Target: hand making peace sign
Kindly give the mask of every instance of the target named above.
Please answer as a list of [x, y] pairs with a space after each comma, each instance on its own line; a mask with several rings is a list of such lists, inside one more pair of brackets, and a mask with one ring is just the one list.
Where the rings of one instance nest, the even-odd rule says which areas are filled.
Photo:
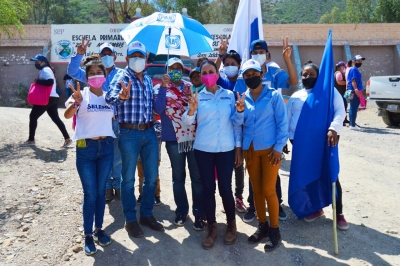
[[80, 104], [81, 103], [83, 99], [80, 88], [80, 82], [77, 82], [77, 87], [76, 91], [72, 84], [69, 84], [69, 86], [73, 92], [73, 94], [71, 95], [73, 99], [74, 99], [76, 104]]
[[196, 92], [195, 95], [191, 89], [190, 92], [190, 96], [188, 104], [189, 103], [190, 110], [188, 110], [193, 112], [193, 113], [197, 110], [198, 106], [198, 91], [196, 88]]
[[243, 95], [241, 97], [238, 91], [237, 93], [236, 110], [240, 113], [244, 111], [245, 108], [244, 103], [245, 97], [245, 93], [241, 94]]
[[90, 42], [90, 39], [87, 40], [86, 45], [85, 42], [85, 38], [86, 37], [82, 36], [82, 42], [77, 48], [77, 54], [85, 54], [86, 52], [86, 50]]
[[224, 41], [222, 35], [220, 35], [220, 41], [221, 43], [218, 49], [219, 54], [225, 56], [227, 52], [227, 49], [229, 42], [230, 37], [228, 37], [227, 36], [226, 41]]
[[128, 84], [128, 86], [125, 86], [125, 85], [123, 81], [120, 81], [120, 86], [121, 84], [122, 90], [120, 92], [119, 96], [121, 100], [128, 100], [130, 97], [130, 91], [132, 83], [131, 79]]
[[289, 39], [287, 35], [286, 38], [282, 38], [283, 46], [283, 57], [286, 58], [290, 59], [291, 54], [292, 50], [292, 48], [293, 47], [289, 46]]

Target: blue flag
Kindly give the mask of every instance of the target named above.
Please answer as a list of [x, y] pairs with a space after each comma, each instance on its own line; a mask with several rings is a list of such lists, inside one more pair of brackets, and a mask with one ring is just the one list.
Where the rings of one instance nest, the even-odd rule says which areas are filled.
[[334, 116], [334, 107], [333, 103], [334, 89], [334, 65], [332, 43], [332, 31], [329, 30], [325, 48], [318, 77], [315, 85], [305, 102], [300, 115], [295, 132], [291, 165], [289, 187], [289, 204], [291, 208], [296, 215], [300, 219], [312, 214], [332, 203], [332, 183], [337, 180], [339, 172], [338, 146], [332, 147], [327, 145], [327, 133]]

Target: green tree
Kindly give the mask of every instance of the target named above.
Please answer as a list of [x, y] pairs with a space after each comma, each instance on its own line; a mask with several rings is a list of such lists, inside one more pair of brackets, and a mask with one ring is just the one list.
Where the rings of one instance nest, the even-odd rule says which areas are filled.
[[136, 8], [142, 8], [142, 15], [145, 16], [155, 12], [154, 4], [148, 0], [99, 0], [102, 5], [106, 7], [109, 12], [109, 18], [111, 23], [129, 23], [133, 14], [134, 16]]
[[343, 22], [346, 23], [369, 23], [372, 21], [372, 17], [374, 8], [374, 2], [371, 0], [346, 0], [346, 8], [344, 13], [343, 14]]
[[25, 1], [19, 0], [1, 0], [0, 5], [0, 40], [5, 37], [9, 38], [14, 37], [16, 33], [21, 34], [24, 28], [21, 22], [27, 15], [27, 5]]
[[378, 0], [377, 6], [376, 6], [373, 18], [374, 23], [375, 22], [392, 23], [399, 23], [400, 21], [400, 0]]
[[320, 19], [318, 23], [321, 24], [338, 24], [343, 22], [340, 10], [336, 7], [334, 7], [330, 13], [328, 12], [325, 13]]
[[239, 3], [241, 1], [237, 0], [215, 0], [217, 1], [210, 2], [206, 10], [204, 11], [203, 16], [206, 23], [215, 24], [233, 24]]
[[208, 7], [207, 0], [155, 0], [155, 5], [158, 11], [163, 12], [171, 12], [180, 13], [182, 12], [182, 8], [187, 8], [187, 12], [190, 17], [197, 20], [202, 23], [209, 23], [205, 20], [203, 15], [207, 8]]

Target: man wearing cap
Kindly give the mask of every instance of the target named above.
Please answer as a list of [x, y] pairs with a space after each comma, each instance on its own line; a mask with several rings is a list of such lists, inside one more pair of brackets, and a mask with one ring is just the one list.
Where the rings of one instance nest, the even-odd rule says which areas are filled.
[[[335, 87], [341, 95], [343, 99], [345, 109], [347, 112], [347, 101], [344, 97], [345, 91], [346, 93], [347, 86], [346, 77], [345, 79], [346, 63], [343, 61], [341, 61], [337, 63], [335, 67], [334, 80], [334, 85]], [[347, 116], [343, 122], [343, 126], [345, 126], [345, 124], [348, 124]]]
[[203, 221], [204, 213], [202, 198], [203, 194], [202, 183], [199, 170], [196, 161], [194, 153], [193, 146], [195, 136], [194, 132], [197, 126], [193, 125], [187, 125], [182, 122], [182, 116], [185, 112], [188, 105], [189, 97], [192, 84], [181, 79], [182, 78], [184, 67], [183, 63], [179, 58], [173, 57], [166, 62], [167, 73], [163, 76], [161, 84], [157, 84], [154, 88], [155, 99], [154, 104], [154, 111], [160, 115], [162, 127], [162, 141], [166, 143], [166, 149], [170, 160], [172, 171], [172, 177], [174, 200], [177, 207], [175, 211], [176, 217], [174, 221], [175, 225], [182, 226], [186, 223], [189, 212], [189, 205], [185, 188], [186, 170], [186, 159], [188, 165], [192, 187], [192, 211], [195, 218], [193, 228], [196, 230], [204, 230], [204, 225]]
[[[268, 237], [264, 249], [266, 251], [272, 251], [277, 247], [281, 237], [279, 229], [279, 203], [277, 195], [276, 186], [277, 178], [282, 156], [283, 149], [288, 139], [288, 129], [287, 119], [284, 101], [279, 93], [267, 85], [262, 84], [263, 75], [262, 68], [258, 61], [251, 59], [243, 63], [242, 70], [243, 79], [248, 89], [237, 102], [237, 111], [234, 117], [234, 121], [236, 125], [243, 125], [243, 142], [242, 146], [246, 163], [254, 194], [254, 203], [259, 224], [256, 232], [247, 239], [251, 243], [259, 243], [263, 238]], [[267, 201], [270, 223], [268, 223], [266, 215], [265, 201]]]
[[[114, 152], [113, 167], [106, 185], [106, 201], [112, 200], [114, 195], [118, 200], [120, 197], [121, 171], [122, 165], [120, 152], [118, 146], [118, 137], [119, 127], [118, 122], [115, 118], [113, 121], [113, 128], [115, 135], [117, 138], [114, 142]], [[108, 43], [103, 43], [99, 49], [99, 55], [103, 64], [106, 69], [106, 80], [101, 87], [104, 92], [108, 91], [110, 83], [114, 77], [121, 69], [116, 67], [114, 63], [116, 58], [114, 47]], [[87, 84], [86, 72], [84, 68], [80, 68], [80, 64], [86, 52], [86, 50], [90, 42], [90, 39], [85, 43], [84, 37], [82, 37], [82, 43], [77, 48], [77, 54], [72, 57], [67, 69], [68, 75], [77, 80]], [[114, 107], [114, 114], [116, 118], [116, 109]]]
[[141, 158], [144, 174], [144, 182], [140, 210], [140, 224], [147, 226], [156, 231], [164, 231], [164, 227], [153, 216], [154, 197], [157, 183], [158, 169], [158, 143], [156, 133], [153, 127], [153, 90], [151, 78], [144, 74], [146, 59], [146, 53], [145, 46], [136, 40], [128, 44], [126, 60], [128, 66], [124, 69], [116, 74], [114, 78], [110, 83], [109, 90], [106, 95], [106, 102], [117, 107], [118, 120], [120, 129], [119, 141], [119, 145], [122, 161], [121, 199], [126, 222], [125, 227], [129, 235], [138, 238], [144, 235], [137, 221], [136, 210], [136, 201], [134, 185], [135, 181], [135, 172], [139, 154]]
[[349, 71], [347, 79], [347, 90], [351, 90], [352, 92], [350, 99], [350, 108], [349, 113], [350, 125], [350, 129], [357, 130], [362, 130], [356, 123], [357, 114], [360, 103], [360, 94], [362, 93], [363, 87], [362, 79], [362, 75], [359, 69], [362, 65], [362, 61], [366, 59], [360, 55], [356, 55], [353, 59], [353, 63], [354, 65]]

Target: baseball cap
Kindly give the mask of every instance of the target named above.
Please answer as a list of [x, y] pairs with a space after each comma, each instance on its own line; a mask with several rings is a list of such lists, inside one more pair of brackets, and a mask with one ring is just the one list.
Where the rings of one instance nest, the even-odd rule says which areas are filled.
[[180, 64], [182, 67], [183, 69], [184, 67], [183, 63], [179, 58], [175, 57], [171, 57], [173, 58], [169, 58], [169, 59], [166, 63], [166, 67], [169, 67], [176, 63]]
[[30, 61], [38, 61], [47, 62], [48, 64], [48, 59], [43, 55], [41, 54], [37, 54], [35, 57], [31, 58], [30, 57]]
[[115, 52], [114, 47], [110, 44], [106, 42], [107, 43], [102, 44], [99, 49], [99, 53], [102, 53], [103, 49], [108, 48], [114, 53]]
[[255, 60], [251, 59], [248, 60], [243, 64], [242, 69], [242, 73], [244, 73], [248, 70], [253, 69], [257, 71], [262, 72], [262, 70], [259, 62]]
[[134, 41], [128, 44], [127, 52], [127, 55], [131, 55], [136, 52], [141, 52], [145, 57], [146, 55], [146, 49], [144, 45], [140, 42], [138, 41]]
[[365, 60], [365, 58], [360, 55], [356, 55], [353, 59], [353, 61], [358, 60]]
[[191, 78], [193, 73], [197, 72], [200, 73], [200, 67], [195, 67], [197, 68], [192, 69], [189, 74], [189, 78]]
[[266, 42], [264, 40], [258, 39], [259, 40], [255, 40], [251, 43], [250, 48], [250, 52], [254, 51], [252, 50], [262, 49], [266, 50], [268, 53], [268, 46]]
[[335, 65], [338, 66], [346, 66], [346, 63], [344, 61], [340, 61]]

